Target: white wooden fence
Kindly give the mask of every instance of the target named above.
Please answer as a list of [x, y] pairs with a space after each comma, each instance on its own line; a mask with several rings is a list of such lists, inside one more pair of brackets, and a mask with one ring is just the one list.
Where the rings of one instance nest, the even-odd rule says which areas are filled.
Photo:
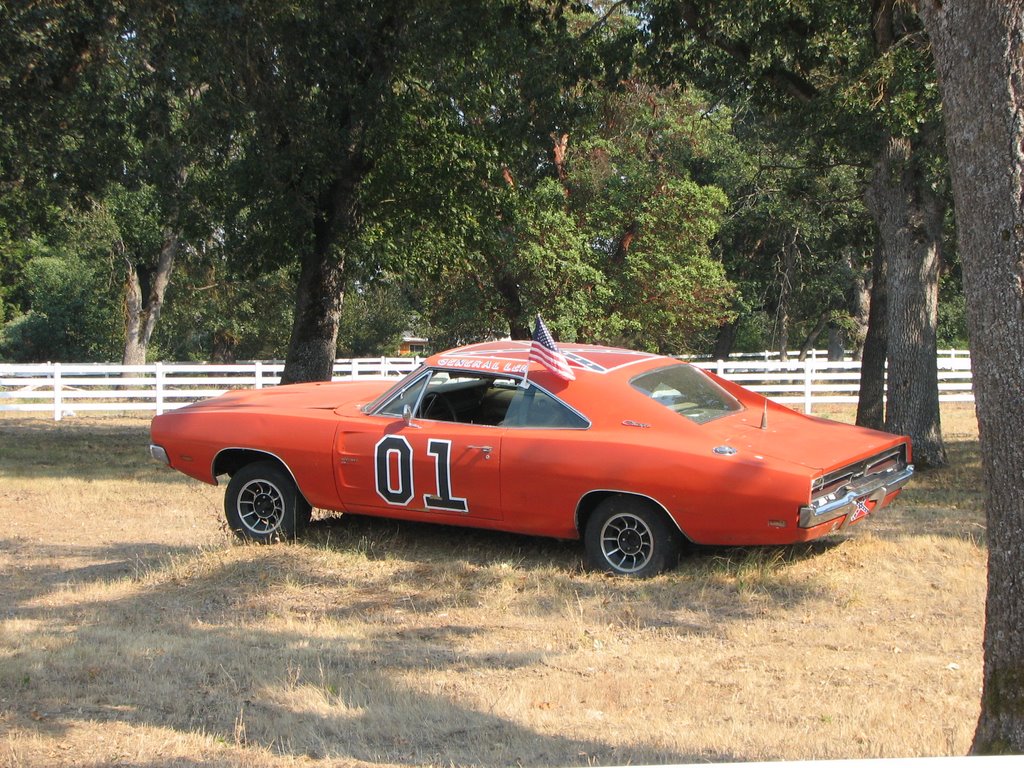
[[[35, 411], [52, 413], [54, 420], [87, 412], [164, 412], [197, 400], [216, 396], [230, 389], [261, 388], [278, 384], [284, 363], [259, 361], [229, 365], [161, 363], [139, 366], [96, 364], [0, 364], [0, 411]], [[815, 354], [802, 361], [780, 361], [773, 356], [738, 356], [722, 361], [694, 361], [699, 366], [780, 402], [810, 413], [818, 405], [857, 403], [861, 365], [856, 361], [830, 362]], [[970, 358], [962, 352], [943, 352], [938, 359], [940, 402], [973, 402]], [[399, 377], [420, 365], [421, 358], [368, 358], [335, 361], [334, 379]]]

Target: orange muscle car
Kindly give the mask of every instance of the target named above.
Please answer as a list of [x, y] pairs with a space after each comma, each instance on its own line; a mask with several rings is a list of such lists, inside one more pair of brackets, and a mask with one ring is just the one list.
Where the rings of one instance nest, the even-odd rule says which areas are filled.
[[567, 381], [531, 359], [529, 341], [476, 344], [435, 355], [398, 383], [360, 381], [290, 385], [255, 391], [236, 391], [157, 416], [152, 423], [152, 456], [207, 484], [229, 475], [225, 499], [227, 523], [242, 538], [265, 542], [300, 534], [314, 508], [582, 540], [589, 566], [614, 573], [647, 576], [671, 566], [685, 542], [713, 545], [785, 544], [810, 540], [843, 529], [889, 503], [913, 474], [909, 439], [802, 415], [687, 363], [648, 353], [588, 345], [560, 345], [574, 378]]

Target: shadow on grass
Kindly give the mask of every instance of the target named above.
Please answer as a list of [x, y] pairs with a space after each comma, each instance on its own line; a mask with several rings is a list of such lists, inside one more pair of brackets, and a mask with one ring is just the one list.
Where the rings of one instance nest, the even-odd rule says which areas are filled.
[[[640, 739], [622, 747], [568, 715], [557, 735], [482, 705], [469, 686], [443, 683], [499, 675], [506, 695], [515, 696], [520, 675], [536, 674], [549, 652], [526, 640], [520, 647], [468, 645], [491, 627], [441, 620], [431, 610], [442, 605], [451, 574], [429, 565], [402, 561], [383, 571], [319, 574], [302, 557], [305, 546], [231, 547], [197, 553], [147, 544], [139, 566], [126, 554], [130, 546], [75, 549], [72, 555], [97, 561], [84, 567], [59, 571], [40, 566], [22, 579], [23, 586], [6, 597], [23, 625], [0, 636], [0, 716], [7, 725], [61, 740], [80, 722], [142, 724], [211, 737], [244, 753], [248, 747], [288, 757], [328, 758], [392, 764], [579, 765], [733, 760], [729, 753], [680, 754]], [[421, 590], [425, 599], [396, 627], [394, 609], [409, 588]], [[71, 595], [64, 606], [51, 599], [53, 589], [97, 588], [109, 583], [112, 594]], [[303, 606], [276, 598], [280, 591], [297, 592], [316, 606], [314, 618], [295, 619]], [[42, 549], [31, 554], [41, 562], [68, 552]], [[339, 605], [330, 600], [354, 592], [363, 597]], [[316, 599], [318, 587], [337, 590]]]
[[[103, 546], [48, 545], [14, 538], [0, 540], [0, 556], [7, 556], [12, 563], [17, 563], [17, 572], [7, 575], [4, 580], [3, 595], [0, 599], [0, 618], [39, 617], [38, 602], [55, 592], [85, 588], [96, 585], [106, 585], [126, 579], [138, 579], [144, 574], [162, 566], [171, 558], [193, 555], [196, 547], [170, 546], [158, 543], [136, 542]], [[67, 566], [69, 562], [86, 564]]]
[[[453, 604], [474, 605], [479, 598], [478, 590], [489, 581], [500, 582], [510, 570], [522, 578], [545, 583], [544, 591], [527, 591], [517, 599], [517, 609], [530, 615], [562, 610], [567, 602], [595, 598], [624, 607], [618, 619], [636, 627], [674, 629], [683, 634], [721, 634], [727, 623], [755, 617], [763, 607], [737, 598], [757, 592], [784, 609], [825, 595], [828, 588], [787, 577], [789, 567], [828, 552], [848, 539], [841, 536], [789, 546], [755, 547], [688, 547], [676, 567], [652, 579], [637, 579], [587, 572], [583, 562], [583, 542], [557, 540], [492, 531], [352, 515], [339, 515], [314, 521], [303, 545], [341, 553], [354, 554], [369, 561], [394, 561], [410, 564], [419, 570], [418, 584], [442, 577], [454, 587], [472, 584], [473, 588], [420, 607], [424, 610], [443, 610]], [[723, 623], [707, 619], [709, 608], [728, 618]], [[692, 614], [705, 615], [695, 624]]]
[[[369, 559], [386, 559], [392, 557], [420, 560], [425, 563], [465, 563], [483, 567], [510, 565], [529, 570], [555, 569], [578, 575], [584, 570], [582, 541], [560, 540], [490, 530], [388, 519], [359, 515], [326, 513], [325, 517], [312, 521], [304, 541], [311, 546], [360, 552]], [[730, 563], [759, 563], [767, 567], [782, 566], [818, 556], [847, 541], [846, 536], [833, 536], [814, 541], [784, 546], [721, 547], [689, 545], [682, 552], [678, 566], [670, 571], [684, 573]], [[628, 583], [633, 580], [610, 577]]]
[[[97, 546], [56, 546], [15, 538], [0, 539], [0, 555], [7, 566], [0, 605], [0, 724], [60, 738], [83, 721], [143, 723], [187, 734], [207, 734], [236, 749], [268, 750], [288, 758], [308, 756], [381, 763], [565, 765], [725, 761], [738, 757], [727, 752], [676, 753], [642, 737], [625, 747], [580, 720], [585, 700], [555, 725], [530, 727], [527, 717], [502, 716], [473, 697], [467, 680], [498, 676], [502, 696], [527, 696], [522, 686], [565, 652], [531, 632], [531, 618], [561, 621], [571, 644], [594, 628], [663, 631], [671, 639], [689, 635], [719, 637], [769, 608], [790, 609], [829, 595], [813, 578], [791, 579], [790, 568], [830, 553], [844, 538], [786, 547], [696, 548], [673, 571], [643, 582], [584, 573], [581, 544], [509, 534], [344, 515], [315, 521], [305, 543], [272, 547], [221, 546], [207, 551], [140, 541]], [[144, 478], [146, 482], [195, 483], [149, 461], [147, 426], [92, 422], [63, 425], [0, 418], [0, 477]], [[976, 440], [949, 441], [951, 467], [916, 477], [895, 505], [867, 521], [867, 530], [895, 538], [913, 532], [962, 537], [979, 524], [981, 483]], [[489, 636], [504, 619], [494, 606], [507, 606], [521, 632], [496, 640]], [[221, 764], [222, 756], [187, 764]]]
[[0, 477], [38, 479], [42, 478], [93, 480], [118, 479], [174, 484], [186, 480], [178, 473], [170, 471], [149, 457], [149, 423], [141, 420], [137, 423], [95, 421], [54, 423], [42, 419], [6, 417], [0, 420]]
[[946, 443], [948, 462], [947, 467], [919, 471], [894, 503], [869, 519], [870, 529], [882, 539], [904, 538], [909, 535], [927, 535], [966, 541], [981, 545], [985, 545], [986, 525], [984, 505], [984, 482], [980, 457], [980, 445], [977, 439], [948, 439]]
[[[0, 555], [24, 568], [6, 579], [0, 614], [13, 628], [0, 635], [0, 722], [60, 739], [83, 720], [150, 725], [189, 734], [208, 734], [244, 755], [254, 750], [285, 756], [397, 763], [564, 765], [726, 761], [738, 758], [727, 752], [677, 753], [641, 738], [626, 747], [573, 719], [534, 728], [526, 717], [504, 716], [444, 680], [502, 676], [508, 697], [565, 651], [528, 632], [497, 643], [490, 635], [502, 617], [486, 611], [503, 600], [527, 630], [530, 617], [564, 622], [577, 643], [594, 627], [725, 638], [730, 628], [762, 615], [766, 609], [786, 610], [828, 595], [828, 587], [808, 578], [790, 578], [790, 569], [843, 545], [843, 536], [788, 547], [694, 548], [672, 572], [644, 581], [603, 577], [582, 570], [582, 544], [496, 532], [347, 515], [316, 519], [303, 543], [270, 547], [232, 545], [203, 550], [150, 543], [121, 543], [110, 546], [49, 546], [16, 538], [0, 540]], [[924, 474], [920, 489], [878, 515], [925, 516], [929, 500], [974, 477], [969, 467], [956, 476]], [[937, 522], [955, 536], [957, 511], [950, 507]], [[975, 490], [952, 490], [955, 505]], [[469, 623], [463, 617], [476, 607], [485, 611]]]
[[312, 521], [304, 540], [311, 546], [359, 551], [370, 559], [384, 559], [397, 555], [430, 563], [461, 562], [482, 566], [509, 564], [533, 569], [550, 567], [579, 572], [582, 568], [582, 548], [579, 542], [537, 537], [490, 530], [430, 523], [405, 521], [362, 515], [323, 512], [321, 517]]

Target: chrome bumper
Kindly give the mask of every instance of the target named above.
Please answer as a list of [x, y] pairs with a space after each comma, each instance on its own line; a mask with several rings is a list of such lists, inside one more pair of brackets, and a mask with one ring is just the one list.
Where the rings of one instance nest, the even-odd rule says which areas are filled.
[[[800, 507], [799, 525], [803, 528], [809, 528], [829, 521], [842, 516], [848, 516], [870, 503], [880, 504], [888, 495], [901, 488], [910, 480], [914, 473], [914, 465], [908, 465], [900, 469], [895, 467], [885, 472], [865, 477], [851, 484], [844, 495], [833, 499], [826, 497], [817, 504]], [[843, 524], [850, 522], [849, 518]]]
[[152, 458], [164, 464], [169, 466], [170, 464], [169, 458], [164, 448], [158, 445], [150, 444], [149, 451]]

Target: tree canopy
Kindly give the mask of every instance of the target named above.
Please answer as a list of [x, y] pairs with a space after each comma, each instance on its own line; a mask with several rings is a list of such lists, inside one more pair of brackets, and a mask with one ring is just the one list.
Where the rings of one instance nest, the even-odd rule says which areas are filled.
[[[841, 4], [809, 4], [808, 19], [738, 8], [710, 15], [717, 41], [763, 23], [779, 34], [756, 36], [761, 49], [744, 53], [743, 66], [772, 70], [753, 93], [739, 84], [735, 50], [669, 34], [696, 7], [553, 2], [341, 4], [287, 3], [108, 3], [79, 1], [5, 10], [3, 184], [0, 206], [2, 352], [10, 359], [112, 358], [123, 345], [122, 359], [288, 357], [290, 379], [317, 378], [340, 350], [371, 350], [349, 318], [358, 307], [371, 327], [405, 326], [440, 347], [462, 341], [527, 333], [529, 318], [539, 310], [561, 338], [626, 344], [673, 353], [726, 353], [736, 346], [809, 346], [828, 328], [857, 350], [865, 331], [850, 300], [855, 285], [868, 283], [873, 232], [862, 194], [871, 143], [842, 144], [873, 115], [866, 86], [825, 89], [839, 67], [873, 71], [865, 42], [839, 30], [853, 12]], [[58, 336], [60, 294], [28, 290], [24, 269], [42, 254], [103, 285], [91, 342], [71, 348], [44, 342]], [[918, 125], [920, 110], [903, 98], [895, 122]], [[963, 315], [954, 289], [945, 315], [955, 328]], [[374, 352], [392, 352], [396, 331], [379, 336]], [[802, 91], [812, 87], [829, 98], [809, 101]], [[397, 299], [389, 306], [368, 297], [387, 294]], [[801, 109], [798, 122], [777, 102]], [[31, 326], [41, 343], [24, 343]], [[74, 243], [92, 238], [86, 253]]]

